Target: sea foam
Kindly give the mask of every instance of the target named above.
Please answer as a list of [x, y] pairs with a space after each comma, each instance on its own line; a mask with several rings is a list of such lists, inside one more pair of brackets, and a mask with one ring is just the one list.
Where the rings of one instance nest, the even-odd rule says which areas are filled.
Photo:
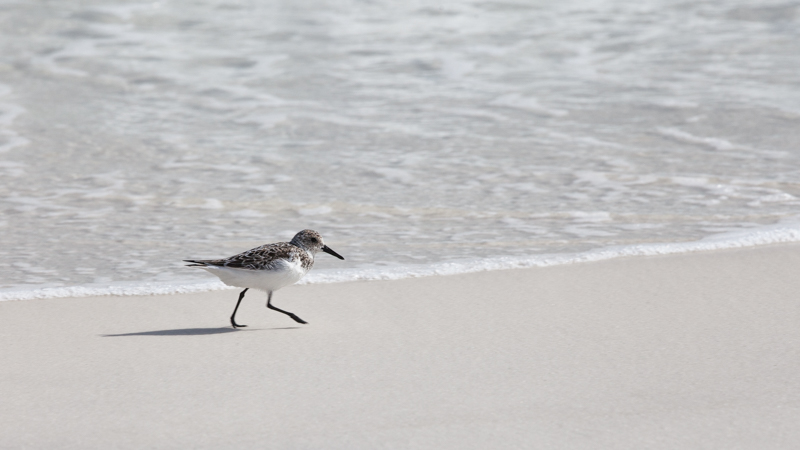
[[[623, 246], [611, 246], [590, 251], [568, 254], [543, 254], [524, 257], [493, 257], [414, 265], [400, 265], [383, 267], [315, 270], [311, 272], [297, 284], [320, 284], [361, 281], [397, 280], [409, 278], [452, 275], [488, 271], [552, 266], [600, 261], [623, 257], [653, 256], [750, 247], [779, 243], [800, 242], [800, 216], [778, 224], [760, 227], [749, 231], [741, 231], [716, 234], [696, 241], [673, 243], [654, 243]], [[12, 290], [0, 291], [0, 301], [99, 296], [135, 296], [181, 294], [233, 289], [219, 281], [195, 282], [178, 283], [148, 283], [144, 284], [122, 283], [105, 286], [82, 286], [60, 287], [26, 290]]]

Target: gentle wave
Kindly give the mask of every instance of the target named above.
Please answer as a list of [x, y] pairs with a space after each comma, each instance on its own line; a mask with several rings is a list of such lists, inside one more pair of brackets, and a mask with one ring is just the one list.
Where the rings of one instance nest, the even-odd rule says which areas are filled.
[[[626, 246], [613, 246], [590, 251], [570, 254], [543, 254], [526, 257], [498, 257], [417, 265], [402, 265], [386, 267], [314, 271], [297, 284], [319, 284], [360, 281], [396, 280], [408, 278], [450, 275], [488, 271], [552, 266], [605, 260], [622, 257], [663, 255], [749, 247], [781, 243], [800, 242], [800, 216], [774, 225], [759, 227], [749, 231], [722, 233], [691, 242], [642, 244]], [[233, 289], [218, 281], [177, 284], [164, 284], [152, 283], [139, 285], [125, 284], [106, 286], [77, 286], [0, 292], [0, 301], [97, 296], [135, 296], [191, 293]]]

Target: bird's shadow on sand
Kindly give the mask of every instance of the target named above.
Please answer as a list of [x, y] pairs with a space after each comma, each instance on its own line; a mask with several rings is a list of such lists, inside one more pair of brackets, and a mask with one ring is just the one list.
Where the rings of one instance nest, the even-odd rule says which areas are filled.
[[221, 327], [219, 328], [191, 328], [179, 329], [159, 330], [139, 332], [115, 334], [111, 334], [99, 335], [103, 337], [145, 336], [186, 336], [209, 335], [249, 331], [260, 331], [279, 330], [296, 329], [302, 327], [282, 327], [263, 329], [234, 329], [230, 327]]

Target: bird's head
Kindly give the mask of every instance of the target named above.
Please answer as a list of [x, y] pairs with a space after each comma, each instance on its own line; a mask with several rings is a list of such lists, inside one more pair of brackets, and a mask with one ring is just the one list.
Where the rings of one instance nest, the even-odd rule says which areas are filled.
[[309, 229], [298, 232], [289, 243], [304, 249], [314, 255], [319, 251], [322, 251], [330, 254], [340, 259], [344, 260], [344, 258], [340, 255], [325, 245], [321, 236], [318, 232]]

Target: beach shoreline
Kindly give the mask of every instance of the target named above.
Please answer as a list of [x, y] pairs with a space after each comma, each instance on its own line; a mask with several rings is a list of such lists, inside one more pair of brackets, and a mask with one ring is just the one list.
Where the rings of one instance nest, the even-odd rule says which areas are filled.
[[[576, 253], [551, 253], [516, 256], [511, 255], [450, 260], [426, 264], [404, 265], [386, 265], [341, 269], [330, 268], [313, 270], [299, 281], [297, 285], [314, 284], [324, 284], [361, 281], [387, 281], [422, 277], [455, 275], [498, 270], [506, 270], [576, 264], [603, 261], [618, 258], [665, 255], [758, 247], [800, 243], [800, 216], [793, 219], [759, 227], [746, 231], [719, 233], [698, 240], [678, 242], [651, 242], [603, 247]], [[233, 289], [213, 277], [155, 282], [150, 281], [106, 283], [95, 283], [84, 285], [39, 287], [35, 286], [0, 289], [0, 302], [50, 298], [94, 297], [105, 296], [135, 296], [188, 294]], [[184, 264], [176, 264], [185, 269]]]
[[395, 280], [302, 285], [276, 292], [273, 303], [309, 321], [305, 327], [265, 308], [265, 294], [249, 292], [236, 317], [249, 328], [233, 331], [227, 323], [237, 295], [231, 290], [157, 296], [60, 298], [0, 302], [0, 338], [5, 362], [0, 369], [4, 408], [0, 408], [0, 448], [217, 448], [223, 446], [293, 448], [498, 448], [539, 446], [549, 448], [790, 448], [800, 443], [800, 416], [799, 345], [800, 244], [777, 244], [750, 248], [653, 256], [626, 257], [586, 263]]

